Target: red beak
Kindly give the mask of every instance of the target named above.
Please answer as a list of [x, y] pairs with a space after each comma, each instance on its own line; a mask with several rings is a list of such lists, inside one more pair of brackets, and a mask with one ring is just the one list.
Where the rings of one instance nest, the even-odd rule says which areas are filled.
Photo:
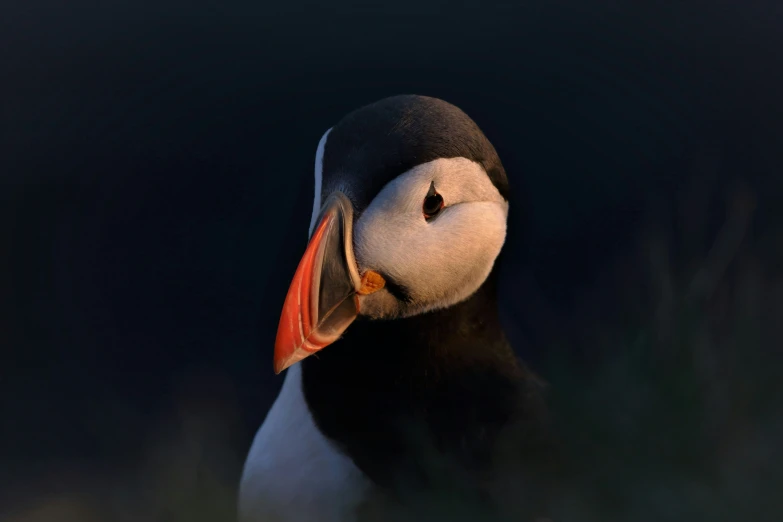
[[331, 195], [323, 207], [318, 223], [293, 278], [285, 300], [276, 337], [274, 357], [274, 372], [278, 373], [336, 341], [358, 315], [358, 302], [355, 294], [363, 287], [353, 255], [351, 231], [352, 223], [352, 207], [346, 196], [338, 192]]

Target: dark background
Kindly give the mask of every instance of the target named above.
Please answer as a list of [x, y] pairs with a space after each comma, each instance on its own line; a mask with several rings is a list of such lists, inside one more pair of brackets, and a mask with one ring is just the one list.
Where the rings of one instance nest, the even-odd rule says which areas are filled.
[[[650, 323], [662, 330], [658, 304], [696, 278], [726, 221], [753, 202], [753, 223], [743, 234], [744, 269], [762, 294], [754, 332], [765, 332], [756, 359], [777, 369], [783, 337], [776, 318], [783, 312], [779, 237], [783, 156], [783, 5], [778, 2], [575, 2], [515, 2], [497, 6], [404, 1], [376, 5], [310, 2], [163, 2], [148, 5], [137, 2], [4, 2], [0, 11], [0, 516], [19, 520], [230, 520], [243, 457], [282, 380], [271, 373], [271, 351], [283, 296], [305, 243], [312, 202], [312, 170], [317, 139], [347, 111], [391, 94], [416, 93], [440, 97], [461, 107], [478, 122], [497, 148], [513, 185], [511, 224], [504, 260], [504, 312], [519, 353], [561, 390], [569, 385], [546, 370], [553, 354], [569, 360], [583, 379], [626, 350], [627, 333]], [[708, 290], [696, 308], [749, 309], [735, 291], [751, 284], [734, 280], [724, 297]], [[747, 392], [746, 406], [773, 392], [748, 387], [750, 372], [735, 382], [720, 376], [716, 389], [733, 395], [733, 382]], [[733, 252], [713, 280], [740, 270]], [[673, 276], [665, 281], [655, 274], [656, 259], [664, 259]], [[665, 420], [648, 429], [663, 437]], [[607, 397], [623, 397], [627, 390], [616, 387]]]

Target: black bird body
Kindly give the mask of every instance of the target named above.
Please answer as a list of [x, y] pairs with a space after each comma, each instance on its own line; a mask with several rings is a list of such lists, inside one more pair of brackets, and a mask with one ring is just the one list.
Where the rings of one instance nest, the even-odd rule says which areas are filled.
[[526, 372], [517, 362], [500, 326], [495, 298], [495, 274], [468, 300], [450, 308], [398, 320], [359, 320], [331, 350], [302, 361], [304, 394], [313, 417], [320, 430], [341, 448], [374, 483], [390, 487], [416, 469], [418, 453], [411, 450], [418, 440], [410, 430], [429, 437], [435, 449], [451, 456], [463, 466], [476, 471], [489, 467], [493, 442], [502, 429], [528, 412]]
[[[276, 347], [276, 369], [291, 366], [281, 394], [258, 434], [245, 467], [239, 509], [243, 522], [264, 521], [261, 511], [294, 522], [318, 515], [321, 520], [356, 520], [360, 506], [378, 496], [404, 507], [411, 490], [422, 498], [451, 484], [491, 505], [498, 464], [496, 449], [512, 427], [523, 427], [518, 456], [536, 445], [546, 421], [539, 382], [515, 357], [500, 324], [497, 296], [500, 281], [496, 262], [505, 237], [508, 182], [497, 152], [475, 123], [459, 109], [441, 100], [417, 96], [392, 97], [350, 113], [323, 136], [316, 157], [316, 193], [309, 246], [287, 298]], [[327, 244], [331, 275], [335, 264], [347, 263], [356, 286], [355, 309], [345, 301], [334, 301], [334, 309], [349, 314], [337, 326], [309, 300], [307, 289], [321, 243]], [[365, 294], [354, 263], [360, 271], [373, 272], [386, 286]], [[444, 208], [437, 216], [422, 215], [422, 201], [437, 191]], [[337, 291], [323, 278], [315, 286], [321, 308]], [[325, 327], [329, 332], [327, 341], [313, 341]], [[334, 254], [335, 246], [347, 242], [345, 255]], [[330, 224], [343, 218], [340, 230]]]

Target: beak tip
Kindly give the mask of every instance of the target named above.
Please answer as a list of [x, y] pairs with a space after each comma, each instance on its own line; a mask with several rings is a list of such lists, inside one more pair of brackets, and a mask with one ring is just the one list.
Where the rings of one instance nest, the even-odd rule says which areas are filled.
[[278, 375], [293, 365], [305, 358], [305, 355], [298, 352], [295, 352], [284, 358], [275, 357], [273, 363], [273, 368], [275, 375]]
[[273, 368], [275, 375], [278, 375], [295, 362], [293, 355], [290, 351], [284, 352], [278, 351], [280, 350], [275, 350], [275, 354], [273, 360]]
[[296, 350], [287, 349], [290, 344], [290, 339], [284, 339], [281, 343], [281, 339], [277, 339], [273, 360], [273, 368], [275, 375], [278, 375], [293, 363], [294, 359], [293, 354]]
[[278, 375], [291, 365], [288, 361], [282, 361], [276, 358], [273, 364], [273, 368], [275, 375]]

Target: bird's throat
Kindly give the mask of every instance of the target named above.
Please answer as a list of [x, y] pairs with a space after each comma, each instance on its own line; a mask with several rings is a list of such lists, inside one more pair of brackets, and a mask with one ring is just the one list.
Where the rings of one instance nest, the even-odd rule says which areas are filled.
[[[391, 487], [401, 474], [411, 473], [422, 459], [416, 452], [425, 447], [444, 453], [459, 452], [461, 465], [480, 465], [488, 435], [508, 423], [518, 410], [524, 376], [502, 331], [497, 308], [497, 278], [494, 270], [482, 287], [467, 300], [449, 308], [409, 318], [392, 320], [357, 320], [340, 340], [317, 355], [303, 361], [303, 387], [306, 400], [319, 429], [349, 456], [376, 483]], [[413, 439], [424, 444], [419, 448]]]

